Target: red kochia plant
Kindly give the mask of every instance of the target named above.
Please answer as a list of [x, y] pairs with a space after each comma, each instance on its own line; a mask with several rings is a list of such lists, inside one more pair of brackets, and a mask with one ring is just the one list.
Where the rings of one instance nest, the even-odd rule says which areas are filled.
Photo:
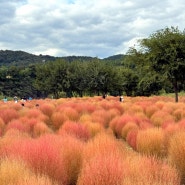
[[105, 155], [103, 155], [100, 153], [91, 158], [89, 161], [84, 162], [81, 172], [78, 179], [77, 185], [119, 185], [123, 183], [124, 177], [124, 172], [127, 168], [128, 167], [124, 165], [122, 156], [117, 153], [111, 152], [113, 153], [108, 153]]
[[136, 119], [133, 118], [135, 117], [128, 114], [125, 114], [121, 116], [118, 120], [115, 127], [115, 131], [118, 136], [121, 137], [122, 128], [129, 122], [136, 122]]
[[62, 107], [61, 109], [60, 107], [58, 111], [66, 116], [69, 120], [73, 121], [77, 121], [79, 117], [79, 115], [77, 111], [78, 110], [73, 109], [75, 108], [69, 107]]
[[32, 134], [34, 137], [38, 137], [45, 134], [52, 133], [53, 132], [44, 122], [40, 121], [41, 122], [37, 122], [36, 125], [35, 124], [33, 130]]
[[126, 148], [118, 141], [111, 135], [109, 135], [105, 133], [101, 133], [97, 135], [94, 138], [88, 142], [84, 150], [83, 157], [83, 163], [81, 172], [78, 179], [77, 185], [98, 185], [117, 184], [121, 184], [123, 183], [124, 175], [124, 171], [127, 170], [127, 166], [125, 165], [123, 160], [125, 155], [127, 155]]
[[158, 110], [160, 111], [156, 111], [151, 117], [151, 121], [154, 126], [158, 126], [159, 127], [163, 125], [163, 123], [168, 122], [172, 122], [174, 121], [174, 117], [167, 112], [166, 111]]
[[54, 104], [48, 103], [44, 103], [40, 105], [39, 108], [43, 113], [49, 117], [51, 117], [51, 116], [53, 113], [55, 108]]
[[66, 174], [64, 165], [62, 155], [60, 151], [61, 143], [60, 145], [60, 140], [58, 137], [50, 135], [46, 135], [36, 139], [30, 139], [18, 140], [7, 147], [3, 149], [7, 156], [12, 156], [19, 157], [27, 163], [33, 170], [36, 174], [45, 174], [55, 181], [60, 182], [61, 185], [66, 184], [67, 180], [67, 176]]
[[137, 142], [136, 144], [137, 140], [138, 129], [133, 129], [135, 130], [131, 130], [127, 135], [126, 140], [129, 145], [135, 150], [137, 149]]
[[153, 157], [140, 156], [136, 155], [126, 159], [129, 165], [127, 169], [127, 171], [125, 171], [125, 177], [123, 182], [122, 185], [170, 185], [180, 185], [180, 180], [179, 175], [176, 169], [157, 159]]
[[109, 123], [110, 117], [110, 116], [107, 111], [106, 111], [102, 109], [94, 111], [91, 115], [92, 119], [92, 121], [100, 124], [106, 128], [106, 126], [107, 128]]
[[147, 155], [152, 155], [160, 157], [163, 157], [166, 153], [164, 145], [165, 138], [165, 134], [163, 130], [159, 128], [152, 128], [145, 130], [141, 130], [138, 132], [137, 139], [137, 151]]
[[10, 121], [14, 119], [17, 119], [18, 117], [19, 116], [17, 111], [11, 108], [7, 109], [5, 109], [0, 111], [0, 119], [1, 117], [6, 125], [9, 121]]
[[55, 182], [50, 180], [47, 176], [38, 174], [34, 174], [31, 170], [28, 165], [25, 164], [25, 162], [19, 159], [12, 158], [8, 158], [4, 157], [6, 158], [2, 158], [0, 162], [0, 179], [1, 185], [57, 185]]
[[76, 185], [77, 179], [81, 169], [82, 165], [83, 156], [82, 156], [85, 145], [85, 143], [81, 141], [80, 140], [68, 135], [63, 135], [61, 138], [61, 146], [62, 144], [61, 151], [63, 159], [63, 165], [65, 169], [65, 173], [67, 174], [67, 185]]
[[84, 150], [84, 154], [83, 155], [84, 161], [89, 160], [95, 156], [96, 155], [100, 153], [102, 156], [106, 156], [107, 154], [116, 153], [120, 153], [124, 156], [128, 154], [126, 147], [121, 141], [115, 139], [115, 138], [113, 135], [109, 134], [106, 132], [102, 132], [98, 134], [93, 138], [93, 139], [88, 142]]
[[5, 128], [5, 124], [2, 118], [0, 118], [0, 128], [3, 130]]
[[89, 139], [90, 138], [90, 134], [88, 130], [85, 126], [86, 125], [76, 122], [70, 121], [66, 121], [61, 127], [58, 132], [60, 135], [64, 134], [68, 134], [80, 139], [84, 140], [85, 141]]
[[54, 112], [51, 117], [52, 125], [53, 125], [55, 129], [59, 129], [62, 124], [67, 120], [68, 120], [68, 117], [64, 114], [61, 112]]
[[185, 132], [183, 131], [178, 131], [171, 137], [169, 145], [168, 154], [170, 163], [172, 163], [178, 169], [180, 173], [182, 178], [183, 184], [185, 183]]
[[6, 130], [6, 131], [10, 129], [16, 129], [22, 132], [29, 132], [30, 128], [29, 129], [29, 125], [25, 124], [23, 124], [21, 120], [17, 119], [15, 120], [10, 121], [7, 125]]

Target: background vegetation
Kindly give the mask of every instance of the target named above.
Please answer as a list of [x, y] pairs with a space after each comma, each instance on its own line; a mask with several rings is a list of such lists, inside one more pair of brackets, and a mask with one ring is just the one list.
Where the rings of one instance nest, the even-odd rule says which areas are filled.
[[163, 93], [170, 93], [175, 92], [175, 101], [178, 102], [178, 92], [183, 91], [185, 88], [184, 84], [185, 76], [185, 33], [180, 31], [176, 28], [171, 27], [157, 31], [147, 38], [138, 41], [138, 46], [129, 49], [126, 55], [118, 55], [103, 59], [88, 57], [78, 57], [74, 56], [68, 57], [54, 57], [41, 55], [37, 56], [20, 51], [0, 51], [0, 90], [1, 96], [6, 96], [11, 97], [15, 96], [22, 97], [30, 97], [39, 98], [52, 97], [56, 98], [63, 97], [82, 96], [86, 95], [90, 96], [106, 94], [114, 95], [115, 96], [123, 94], [130, 96], [144, 96], [157, 95]]

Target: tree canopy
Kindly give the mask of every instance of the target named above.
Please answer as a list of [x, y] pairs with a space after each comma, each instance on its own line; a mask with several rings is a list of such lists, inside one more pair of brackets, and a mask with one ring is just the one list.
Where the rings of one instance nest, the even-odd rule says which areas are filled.
[[180, 29], [172, 27], [170, 28], [166, 28], [158, 31], [152, 34], [149, 38], [140, 40], [141, 51], [145, 58], [153, 70], [158, 73], [163, 75], [168, 80], [172, 83], [174, 89], [175, 95], [175, 101], [178, 102], [178, 84], [183, 82], [185, 79], [185, 33], [178, 30]]

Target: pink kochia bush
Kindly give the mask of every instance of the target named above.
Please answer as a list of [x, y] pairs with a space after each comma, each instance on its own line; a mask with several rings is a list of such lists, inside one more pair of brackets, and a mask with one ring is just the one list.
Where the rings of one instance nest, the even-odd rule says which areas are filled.
[[77, 185], [97, 185], [118, 184], [122, 184], [124, 177], [124, 171], [126, 168], [123, 161], [123, 155], [121, 146], [119, 149], [119, 142], [117, 141], [111, 136], [104, 134], [99, 134], [91, 141], [88, 142], [84, 150], [83, 163], [82, 169], [78, 179]]
[[77, 180], [78, 175], [81, 169], [82, 161], [82, 155], [83, 151], [84, 143], [74, 137], [67, 135], [60, 136], [58, 135], [48, 134], [40, 137], [36, 139], [32, 139], [28, 137], [23, 137], [19, 139], [12, 138], [11, 140], [6, 142], [7, 144], [9, 141], [9, 145], [5, 144], [6, 145], [1, 145], [1, 149], [0, 153], [2, 157], [5, 156], [13, 157], [19, 159], [19, 158], [25, 162], [35, 174], [41, 174], [46, 175], [53, 181], [57, 182], [61, 185], [65, 184], [68, 185], [75, 185]]
[[5, 155], [8, 156], [13, 156], [19, 158], [20, 158], [28, 164], [33, 171], [37, 174], [44, 174], [46, 175], [55, 181], [60, 182], [61, 184], [66, 184], [67, 180], [67, 175], [65, 171], [64, 164], [60, 150], [61, 145], [56, 137], [56, 136], [51, 137], [53, 136], [47, 135], [49, 136], [44, 136], [37, 139], [30, 139], [18, 140], [14, 142], [8, 146], [4, 148]]
[[122, 185], [180, 185], [180, 178], [178, 173], [176, 169], [157, 159], [153, 157], [137, 156], [131, 156], [124, 160], [128, 163], [127, 170], [126, 169], [124, 173], [125, 173], [124, 179]]
[[71, 121], [67, 120], [69, 121], [64, 122], [62, 126], [60, 128], [58, 132], [60, 135], [67, 134], [71, 135], [75, 137], [85, 141], [89, 139], [90, 138], [90, 134], [86, 126], [78, 122]]
[[0, 185], [89, 185], [177, 185], [184, 184], [185, 180], [184, 144], [185, 136], [184, 106], [185, 98], [180, 96], [181, 104], [176, 104], [172, 98], [167, 97], [125, 97], [123, 102], [119, 102], [119, 98], [110, 96], [105, 99], [101, 97], [67, 98], [38, 100], [26, 101], [24, 108], [19, 101], [16, 105], [12, 100], [6, 103], [0, 102]]
[[57, 183], [56, 183], [50, 179], [45, 175], [35, 174], [29, 167], [25, 162], [19, 159], [11, 158], [2, 158], [0, 161], [0, 179], [1, 185], [57, 185]]

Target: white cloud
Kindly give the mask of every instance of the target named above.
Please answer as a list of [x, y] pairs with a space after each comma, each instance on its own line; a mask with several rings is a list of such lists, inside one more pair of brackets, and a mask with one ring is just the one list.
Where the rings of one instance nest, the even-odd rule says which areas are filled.
[[0, 24], [0, 49], [24, 50], [25, 51], [37, 54], [46, 54], [58, 56], [75, 55], [80, 55], [106, 57], [120, 53], [125, 53], [136, 41], [139, 38], [147, 37], [155, 31], [167, 27], [178, 26], [182, 31], [185, 20], [185, 5], [183, 0], [176, 0], [176, 2], [169, 0], [160, 1], [156, 0], [145, 1], [143, 0], [90, 0], [46, 0], [9, 0], [11, 1], [0, 0], [0, 6], [4, 8], [0, 13], [1, 17]]

